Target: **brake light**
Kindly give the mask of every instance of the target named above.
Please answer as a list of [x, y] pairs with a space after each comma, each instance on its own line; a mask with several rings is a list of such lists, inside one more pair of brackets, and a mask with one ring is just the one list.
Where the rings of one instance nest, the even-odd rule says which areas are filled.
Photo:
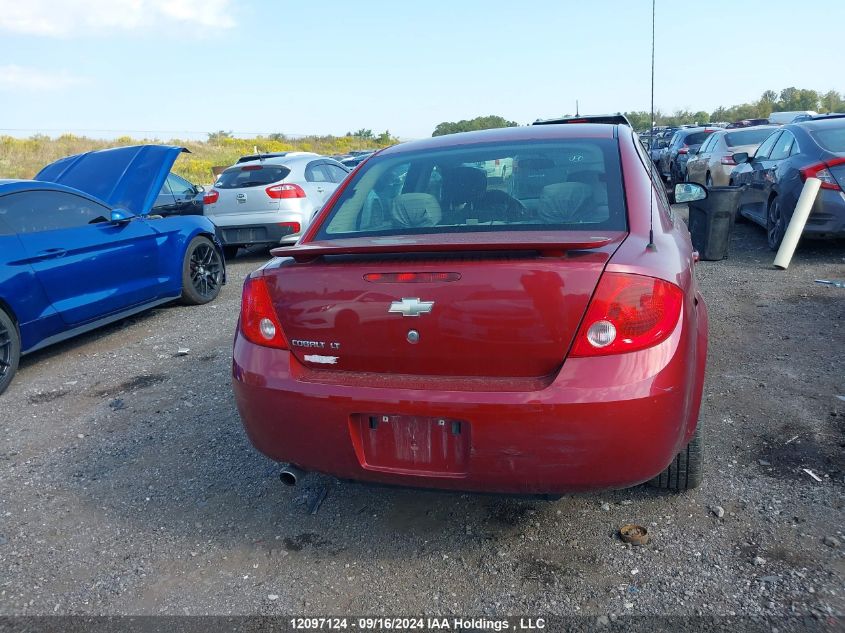
[[288, 350], [288, 345], [283, 333], [278, 317], [273, 307], [265, 279], [261, 277], [251, 277], [246, 279], [243, 289], [239, 326], [242, 334], [246, 339], [255, 344], [284, 350]]
[[723, 165], [736, 165], [736, 163], [733, 158], [734, 157], [730, 154], [726, 155], [725, 155], [720, 158], [720, 163]]
[[656, 278], [624, 273], [604, 273], [588, 308], [570, 355], [574, 357], [598, 356], [635, 351], [653, 346], [668, 338], [677, 325], [683, 303], [683, 292], [678, 286]]
[[829, 168], [841, 165], [845, 165], [845, 158], [837, 158], [825, 162], [825, 161], [808, 166], [801, 169], [800, 174], [803, 181], [811, 177], [818, 178], [821, 182], [821, 188], [832, 190], [841, 190], [841, 187], [831, 173]]
[[270, 198], [280, 199], [306, 198], [306, 193], [299, 185], [293, 184], [281, 184], [272, 186], [266, 188], [265, 191]]
[[687, 154], [688, 152], [688, 147], [686, 146], [682, 146], [684, 147], [679, 148], [678, 153], [681, 154]]
[[216, 189], [211, 189], [204, 194], [203, 199], [203, 204], [213, 204], [217, 202], [219, 198], [219, 193]]

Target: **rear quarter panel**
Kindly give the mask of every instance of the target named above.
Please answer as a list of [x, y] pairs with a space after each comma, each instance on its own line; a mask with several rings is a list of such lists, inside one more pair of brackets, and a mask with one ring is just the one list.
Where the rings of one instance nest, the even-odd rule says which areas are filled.
[[[685, 440], [689, 440], [696, 427], [703, 388], [707, 349], [708, 325], [707, 308], [698, 287], [694, 272], [695, 261], [689, 231], [685, 223], [672, 213], [663, 196], [655, 189], [629, 135], [620, 134], [620, 152], [622, 160], [624, 186], [628, 205], [629, 235], [607, 264], [606, 271], [639, 274], [663, 279], [679, 286], [684, 292], [685, 299], [681, 320], [683, 331], [682, 342], [688, 359], [687, 374], [684, 379], [687, 431]], [[654, 245], [649, 245], [650, 217], [653, 217]], [[676, 388], [668, 385], [660, 388]]]

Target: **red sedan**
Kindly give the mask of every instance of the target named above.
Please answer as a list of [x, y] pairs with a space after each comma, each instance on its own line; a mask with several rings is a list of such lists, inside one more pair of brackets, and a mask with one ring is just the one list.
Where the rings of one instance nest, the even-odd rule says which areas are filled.
[[[673, 491], [695, 487], [701, 479], [702, 459], [698, 422], [707, 350], [707, 312], [692, 270], [696, 259], [685, 223], [673, 216], [658, 175], [635, 135], [626, 125], [581, 124], [533, 126], [450, 135], [397, 145], [372, 156], [341, 185], [295, 247], [274, 249], [274, 259], [246, 279], [234, 348], [233, 379], [237, 405], [250, 440], [264, 454], [288, 464], [284, 472], [289, 484], [304, 471], [318, 471], [346, 479], [404, 486], [506, 493], [556, 495], [571, 491], [628, 487], [648, 481]], [[687, 194], [707, 195], [702, 187], [686, 184]], [[496, 177], [491, 165], [507, 165]]]

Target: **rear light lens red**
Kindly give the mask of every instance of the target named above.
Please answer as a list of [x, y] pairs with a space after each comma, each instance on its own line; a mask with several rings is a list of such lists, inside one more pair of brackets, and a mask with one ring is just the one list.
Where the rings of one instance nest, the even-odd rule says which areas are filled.
[[266, 188], [265, 191], [270, 198], [279, 199], [306, 198], [306, 193], [299, 185], [293, 184], [281, 184], [272, 186]]
[[272, 303], [265, 279], [261, 277], [246, 278], [243, 288], [242, 300], [239, 324], [242, 335], [251, 342], [258, 345], [285, 350], [289, 348], [283, 333], [281, 325]]
[[204, 194], [203, 199], [203, 204], [213, 204], [217, 202], [219, 198], [219, 193], [216, 189], [211, 189]]
[[688, 152], [688, 147], [684, 146], [685, 147], [681, 147], [678, 151], [679, 154], [687, 154]]
[[277, 225], [287, 229], [286, 235], [291, 235], [300, 232], [301, 228], [301, 224], [297, 222], [282, 222]]
[[679, 319], [683, 302], [683, 291], [677, 286], [663, 280], [644, 276], [622, 273], [604, 273], [592, 299], [570, 355], [574, 357], [586, 357], [631, 352], [651, 347], [665, 340], [674, 331]]
[[830, 168], [845, 164], [845, 158], [838, 158], [827, 161], [814, 164], [803, 168], [800, 172], [802, 180], [812, 177], [817, 178], [821, 181], [821, 188], [832, 190], [841, 190], [841, 188], [831, 172]]
[[721, 157], [720, 162], [723, 165], [736, 165], [732, 155], [725, 155]]
[[398, 282], [411, 283], [440, 282], [458, 281], [461, 277], [460, 273], [428, 272], [404, 272], [402, 273], [369, 273], [364, 275], [364, 279], [369, 282], [386, 283], [394, 283]]

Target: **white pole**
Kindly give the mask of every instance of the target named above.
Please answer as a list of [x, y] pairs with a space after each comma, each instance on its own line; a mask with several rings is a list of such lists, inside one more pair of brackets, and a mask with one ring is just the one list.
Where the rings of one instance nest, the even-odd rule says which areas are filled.
[[786, 231], [780, 247], [774, 261], [774, 267], [784, 270], [788, 268], [818, 193], [821, 183], [818, 178], [807, 178]]

